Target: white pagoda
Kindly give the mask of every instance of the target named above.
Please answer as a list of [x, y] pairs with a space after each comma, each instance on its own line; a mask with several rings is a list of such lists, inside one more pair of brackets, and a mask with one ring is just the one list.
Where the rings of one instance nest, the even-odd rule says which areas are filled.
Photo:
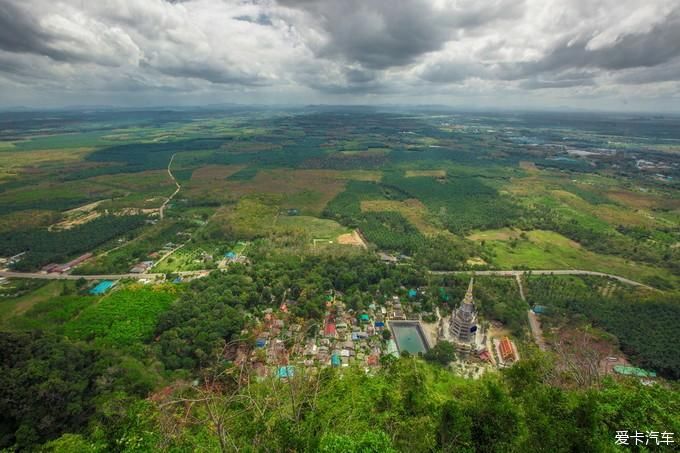
[[475, 348], [475, 344], [477, 329], [477, 313], [474, 305], [473, 294], [473, 286], [474, 278], [471, 278], [467, 291], [461, 304], [452, 314], [449, 329], [451, 337], [459, 352], [469, 352]]

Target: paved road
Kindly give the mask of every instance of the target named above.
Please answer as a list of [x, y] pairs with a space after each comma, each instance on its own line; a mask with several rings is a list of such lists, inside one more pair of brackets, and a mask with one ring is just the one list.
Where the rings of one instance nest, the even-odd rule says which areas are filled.
[[41, 279], [56, 280], [77, 280], [81, 278], [88, 280], [98, 280], [107, 279], [112, 280], [128, 278], [131, 279], [154, 279], [163, 278], [165, 274], [113, 274], [91, 275], [79, 275], [50, 273], [30, 273], [20, 272], [0, 271], [0, 277], [13, 278]]
[[490, 275], [512, 277], [520, 276], [524, 274], [539, 275], [590, 275], [611, 278], [630, 285], [644, 287], [650, 289], [656, 289], [648, 285], [619, 276], [611, 274], [593, 271], [581, 270], [488, 270], [484, 271], [431, 271], [431, 274], [437, 275], [458, 274], [469, 274], [473, 273], [476, 275]]
[[[165, 274], [161, 273], [143, 273], [139, 274], [135, 273], [119, 274], [78, 275], [53, 273], [42, 273], [38, 272], [32, 273], [4, 271], [0, 271], [0, 277], [11, 278], [41, 279], [54, 280], [77, 280], [81, 278], [88, 280], [107, 280], [130, 279], [138, 279], [161, 280], [165, 278]], [[184, 271], [176, 272], [175, 274], [185, 277], [202, 276], [207, 275], [213, 270], [198, 270], [194, 271]]]
[[[590, 275], [611, 278], [630, 285], [643, 287], [654, 290], [656, 289], [645, 284], [612, 274], [582, 270], [533, 270], [529, 271], [519, 270], [492, 270], [490, 271], [429, 271], [434, 275], [469, 274], [473, 273], [476, 275], [490, 275], [510, 277], [515, 277], [530, 273], [533, 275]], [[88, 280], [111, 279], [121, 279], [125, 278], [138, 279], [153, 279], [162, 278], [165, 274], [144, 273], [146, 274], [117, 274], [95, 275], [50, 274], [42, 273], [26, 273], [20, 272], [0, 271], [0, 277], [17, 278], [58, 279], [66, 279], [75, 280], [81, 278]], [[176, 273], [183, 276], [206, 275], [212, 270], [198, 270], [194, 271], [186, 271]]]

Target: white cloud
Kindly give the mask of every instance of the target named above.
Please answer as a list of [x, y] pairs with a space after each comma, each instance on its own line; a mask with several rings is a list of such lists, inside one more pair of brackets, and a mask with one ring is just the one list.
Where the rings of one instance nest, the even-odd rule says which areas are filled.
[[675, 0], [638, 1], [634, 0], [524, 0], [349, 0], [340, 2], [332, 0], [191, 0], [187, 1], [145, 0], [110, 0], [102, 2], [31, 0], [4, 0], [0, 5], [0, 103], [71, 103], [72, 99], [138, 103], [161, 99], [190, 101], [213, 100], [313, 102], [355, 100], [420, 102], [453, 100], [457, 97], [488, 99], [502, 97], [549, 105], [552, 98], [577, 98], [588, 92], [595, 107], [621, 96], [632, 107], [643, 92], [671, 98], [678, 95], [680, 24], [680, 8]]

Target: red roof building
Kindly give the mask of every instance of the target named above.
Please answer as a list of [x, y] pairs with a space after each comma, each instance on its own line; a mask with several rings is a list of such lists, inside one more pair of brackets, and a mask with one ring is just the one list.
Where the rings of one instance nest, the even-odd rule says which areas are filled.
[[336, 331], [336, 327], [334, 323], [330, 322], [326, 324], [324, 331], [324, 335], [327, 337], [336, 337], [337, 333]]
[[500, 342], [499, 347], [502, 359], [505, 361], [515, 361], [515, 356], [512, 344], [508, 337], [504, 337]]

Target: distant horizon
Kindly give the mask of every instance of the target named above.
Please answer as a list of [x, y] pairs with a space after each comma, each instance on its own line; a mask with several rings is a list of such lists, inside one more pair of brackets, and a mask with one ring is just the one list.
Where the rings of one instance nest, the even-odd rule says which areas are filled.
[[541, 112], [558, 114], [562, 113], [605, 114], [636, 115], [636, 114], [654, 116], [660, 115], [669, 116], [680, 116], [680, 110], [620, 110], [571, 107], [567, 106], [541, 107], [504, 107], [482, 106], [462, 106], [439, 104], [395, 104], [387, 103], [365, 104], [358, 103], [338, 104], [329, 103], [307, 104], [278, 104], [216, 103], [214, 104], [158, 104], [145, 106], [93, 104], [53, 106], [25, 106], [21, 105], [7, 106], [0, 106], [0, 113], [44, 112], [109, 111], [149, 111], [172, 110], [226, 110], [235, 108], [270, 109], [278, 110], [295, 109], [299, 110], [316, 108], [335, 109], [348, 109], [353, 108], [370, 110], [371, 109], [410, 109], [426, 111], [434, 111], [438, 110], [455, 113], [537, 113]]

